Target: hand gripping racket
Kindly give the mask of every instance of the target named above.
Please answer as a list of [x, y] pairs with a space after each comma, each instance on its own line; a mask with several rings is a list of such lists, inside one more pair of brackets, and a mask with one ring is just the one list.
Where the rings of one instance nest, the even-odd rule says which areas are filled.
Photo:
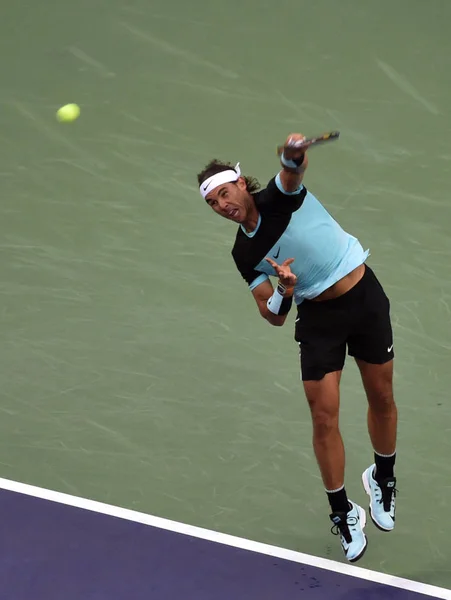
[[337, 131], [333, 131], [331, 132], [325, 133], [320, 136], [305, 139], [303, 142], [296, 142], [290, 145], [281, 145], [277, 147], [277, 155], [281, 156], [285, 149], [291, 149], [293, 148], [307, 150], [308, 148], [328, 142], [333, 141], [338, 139], [341, 133]]

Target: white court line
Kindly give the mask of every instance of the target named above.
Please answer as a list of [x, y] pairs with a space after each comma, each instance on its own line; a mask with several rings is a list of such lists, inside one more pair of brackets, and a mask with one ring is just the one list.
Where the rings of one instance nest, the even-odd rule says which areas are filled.
[[334, 561], [229, 535], [181, 523], [135, 511], [87, 499], [18, 482], [0, 478], [0, 488], [90, 511], [139, 523], [213, 542], [319, 568], [368, 581], [394, 587], [445, 600], [451, 600], [451, 590], [381, 573]]

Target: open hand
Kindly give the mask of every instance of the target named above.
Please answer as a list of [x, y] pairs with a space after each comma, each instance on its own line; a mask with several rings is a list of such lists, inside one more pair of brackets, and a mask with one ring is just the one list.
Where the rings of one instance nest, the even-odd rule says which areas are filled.
[[289, 265], [290, 265], [294, 262], [294, 258], [289, 258], [284, 261], [281, 265], [278, 264], [272, 259], [268, 257], [265, 260], [272, 266], [276, 273], [280, 281], [285, 287], [289, 288], [294, 287], [297, 281], [297, 277], [291, 270]]

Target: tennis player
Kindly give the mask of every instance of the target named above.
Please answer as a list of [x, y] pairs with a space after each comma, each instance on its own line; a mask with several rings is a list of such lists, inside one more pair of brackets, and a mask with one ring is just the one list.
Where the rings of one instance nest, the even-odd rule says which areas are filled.
[[[394, 469], [396, 453], [397, 411], [393, 394], [393, 340], [389, 300], [373, 271], [366, 263], [369, 254], [355, 237], [343, 230], [318, 200], [302, 183], [309, 159], [299, 145], [305, 138], [300, 134], [291, 134], [287, 139], [279, 173], [262, 190], [256, 179], [241, 175], [240, 166], [213, 160], [198, 175], [199, 192], [214, 212], [239, 225], [231, 256], [254, 297], [261, 316], [274, 326], [283, 326], [294, 301], [296, 306], [295, 337], [300, 349], [301, 376], [313, 423], [313, 446], [331, 509], [332, 532], [339, 535], [346, 558], [353, 563], [362, 557], [367, 547], [365, 531], [366, 511], [348, 498], [345, 488], [345, 451], [339, 427], [340, 380], [347, 352], [356, 360], [368, 401], [368, 430], [374, 452], [374, 461], [361, 476], [369, 499], [370, 517], [379, 529], [387, 532], [394, 529], [396, 495]], [[275, 290], [269, 277], [277, 277]]]

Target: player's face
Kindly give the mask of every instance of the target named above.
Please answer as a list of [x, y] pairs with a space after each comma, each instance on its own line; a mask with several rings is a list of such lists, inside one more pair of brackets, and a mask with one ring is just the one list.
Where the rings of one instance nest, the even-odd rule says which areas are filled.
[[250, 207], [250, 196], [246, 188], [246, 183], [242, 177], [235, 183], [226, 183], [219, 186], [211, 191], [206, 198], [207, 202], [216, 213], [234, 222], [241, 223], [245, 221]]

